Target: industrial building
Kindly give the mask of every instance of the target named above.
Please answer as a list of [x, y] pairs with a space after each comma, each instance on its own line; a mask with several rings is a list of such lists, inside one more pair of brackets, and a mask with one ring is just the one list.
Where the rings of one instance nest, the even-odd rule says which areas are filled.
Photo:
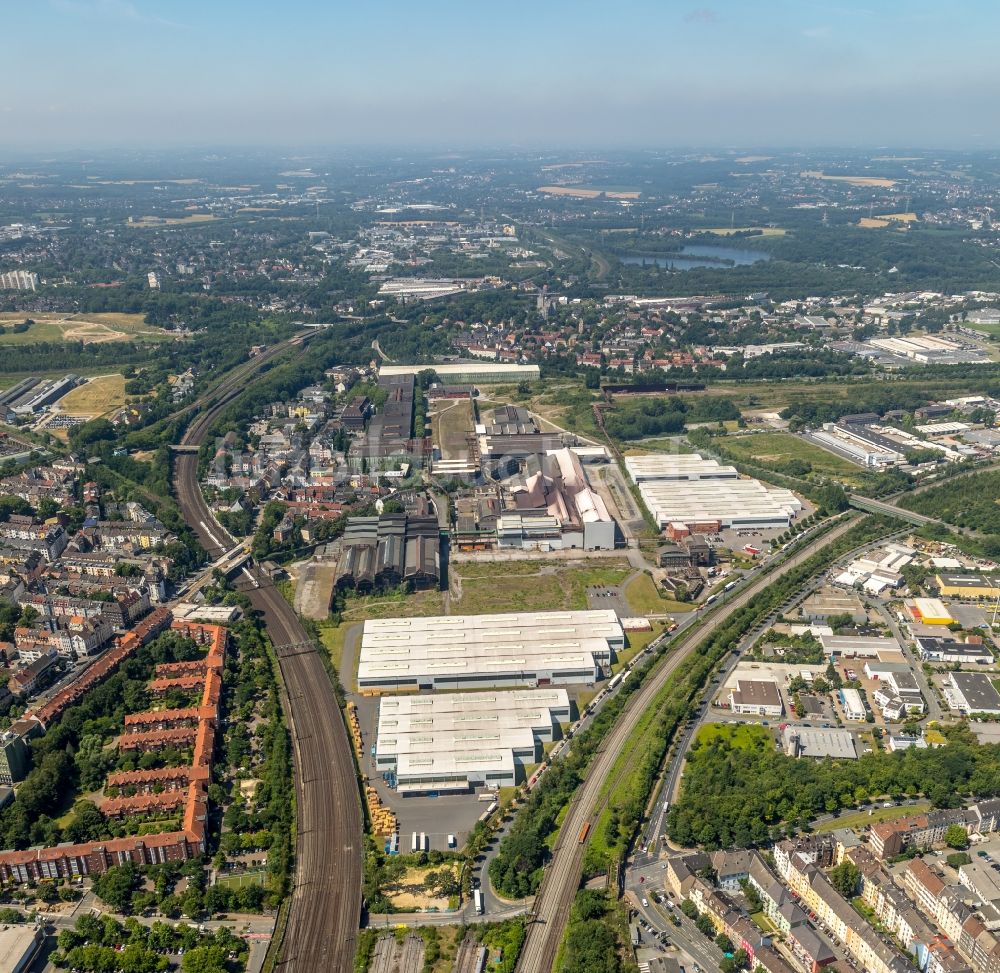
[[507, 613], [503, 614], [412, 618], [375, 619], [364, 622], [358, 670], [358, 689], [371, 692], [399, 689], [464, 689], [556, 685], [593, 684], [624, 644], [624, 630], [613, 609], [575, 611]]
[[826, 587], [820, 589], [803, 600], [800, 609], [800, 616], [805, 620], [812, 623], [825, 624], [831, 619], [848, 616], [853, 624], [864, 624], [867, 620], [867, 613], [860, 599], [852, 592], [842, 591]]
[[574, 549], [595, 550], [614, 550], [617, 524], [611, 516], [603, 499], [589, 485], [578, 457], [569, 448], [563, 448], [527, 458], [524, 471], [504, 484], [512, 506], [497, 518], [497, 538], [499, 547], [530, 548], [542, 550]]
[[538, 364], [513, 364], [494, 362], [466, 361], [441, 364], [418, 364], [414, 365], [384, 364], [379, 368], [379, 377], [404, 376], [415, 376], [422, 371], [433, 370], [442, 381], [451, 384], [498, 384], [525, 381], [537, 381], [541, 378]]
[[948, 682], [944, 688], [949, 700], [961, 714], [980, 713], [992, 715], [1000, 715], [1000, 696], [990, 677], [984, 673], [966, 672], [950, 672], [947, 678]]
[[415, 516], [401, 513], [377, 516], [350, 518], [343, 536], [335, 583], [338, 590], [350, 589], [365, 593], [378, 589], [393, 588], [404, 585], [417, 589], [437, 588], [440, 582], [440, 532], [437, 516]]
[[713, 532], [723, 528], [752, 529], [785, 528], [802, 509], [802, 504], [792, 491], [769, 487], [754, 479], [739, 479], [734, 467], [726, 467], [696, 454], [658, 454], [650, 456], [626, 457], [624, 466], [660, 529], [669, 528], [671, 537], [676, 538], [691, 533]]
[[497, 470], [496, 475], [501, 476], [515, 472], [520, 462], [526, 457], [561, 449], [564, 445], [563, 435], [555, 432], [543, 432], [528, 410], [519, 406], [506, 405], [496, 408], [487, 421], [476, 424], [475, 431], [480, 455], [484, 461], [491, 462]]
[[571, 720], [570, 700], [564, 688], [520, 691], [386, 696], [380, 702], [375, 758], [378, 771], [393, 775], [397, 791], [403, 795], [447, 791], [464, 791], [482, 786], [493, 788], [516, 785], [518, 768], [542, 760], [542, 745], [557, 738], [560, 724]]
[[729, 702], [733, 713], [744, 715], [754, 715], [780, 718], [784, 709], [777, 683], [770, 680], [745, 680], [739, 679], [735, 688], [729, 692]]

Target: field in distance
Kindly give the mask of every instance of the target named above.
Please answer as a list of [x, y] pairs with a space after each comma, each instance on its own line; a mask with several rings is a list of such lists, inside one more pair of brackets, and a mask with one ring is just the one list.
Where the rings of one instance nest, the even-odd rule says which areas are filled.
[[846, 175], [829, 175], [819, 171], [807, 170], [800, 173], [802, 178], [811, 178], [828, 181], [842, 182], [852, 186], [863, 187], [892, 188], [896, 184], [895, 180], [882, 177]]
[[[130, 341], [142, 343], [151, 343], [172, 340], [177, 337], [170, 332], [145, 323], [143, 315], [122, 313], [75, 314], [70, 315], [46, 313], [0, 312], [0, 326], [4, 327], [0, 338], [0, 345], [33, 344], [44, 342], [79, 341], [86, 344]], [[13, 327], [29, 319], [33, 322], [25, 331], [14, 331]]]
[[557, 186], [540, 186], [538, 191], [545, 194], [590, 199], [602, 196], [612, 199], [639, 199], [641, 192], [633, 190], [625, 190], [605, 189], [589, 187]]

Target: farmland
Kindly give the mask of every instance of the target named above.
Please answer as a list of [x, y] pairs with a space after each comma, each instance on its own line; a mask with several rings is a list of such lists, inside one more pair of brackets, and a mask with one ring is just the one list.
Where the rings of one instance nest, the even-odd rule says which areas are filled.
[[0, 316], [0, 326], [4, 327], [0, 338], [0, 345], [36, 344], [44, 342], [78, 341], [85, 344], [129, 341], [145, 343], [160, 342], [175, 339], [171, 333], [146, 323], [141, 314], [107, 313], [79, 315], [73, 314], [31, 314], [28, 329], [13, 331], [14, 326], [23, 324], [27, 317], [23, 312], [2, 312]]

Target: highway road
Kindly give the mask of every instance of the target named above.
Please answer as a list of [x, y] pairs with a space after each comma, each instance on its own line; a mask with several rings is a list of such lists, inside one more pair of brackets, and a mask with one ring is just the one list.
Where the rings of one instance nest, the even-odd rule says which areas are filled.
[[[322, 659], [287, 601], [256, 567], [243, 569], [245, 588], [255, 608], [261, 612], [279, 659], [283, 696], [293, 747], [297, 801], [296, 872], [288, 919], [276, 969], [303, 971], [352, 969], [362, 902], [363, 823], [355, 764], [343, 717]], [[174, 486], [184, 517], [212, 559], [232, 548], [235, 542], [214, 518], [204, 499], [197, 477], [197, 453], [180, 453], [174, 459]], [[181, 445], [199, 446], [214, 422], [235, 395], [228, 392], [228, 380], [208, 396], [212, 404], [191, 424]], [[248, 375], [240, 376], [239, 387], [244, 388]]]
[[596, 755], [586, 777], [569, 808], [535, 902], [535, 919], [528, 927], [526, 939], [517, 967], [519, 973], [548, 973], [553, 967], [560, 942], [579, 883], [586, 842], [580, 843], [578, 837], [584, 825], [596, 823], [603, 806], [601, 792], [623, 747], [635, 730], [640, 719], [666, 681], [701, 642], [726, 622], [731, 614], [748, 603], [755, 595], [850, 529], [858, 520], [851, 516], [777, 566], [775, 570], [746, 584], [726, 603], [707, 617], [706, 624], [681, 637], [665, 661], [631, 698]]

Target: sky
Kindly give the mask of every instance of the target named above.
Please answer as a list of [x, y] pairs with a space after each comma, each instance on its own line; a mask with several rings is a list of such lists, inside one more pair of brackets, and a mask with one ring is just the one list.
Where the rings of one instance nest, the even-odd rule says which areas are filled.
[[1000, 145], [1000, 60], [994, 50], [1000, 31], [1000, 5], [993, 0], [838, 0], [529, 0], [28, 0], [0, 0], [6, 42], [0, 65], [0, 148], [185, 147], [208, 145], [493, 147], [890, 146], [967, 149]]

